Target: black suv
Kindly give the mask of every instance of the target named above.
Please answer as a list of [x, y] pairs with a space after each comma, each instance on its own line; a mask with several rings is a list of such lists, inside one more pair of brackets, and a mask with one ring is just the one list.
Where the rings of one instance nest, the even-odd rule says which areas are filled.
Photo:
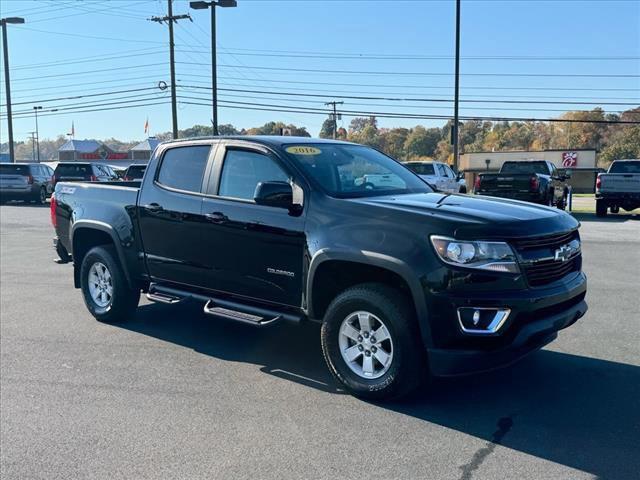
[[61, 162], [57, 164], [54, 173], [54, 184], [61, 181], [70, 182], [74, 181], [97, 182], [107, 182], [120, 180], [118, 176], [115, 172], [109, 165], [97, 163], [85, 162]]
[[[417, 387], [425, 374], [450, 375], [474, 372], [505, 365], [545, 345], [586, 313], [586, 279], [583, 275], [578, 221], [560, 210], [509, 200], [437, 192], [407, 168], [377, 150], [351, 143], [294, 137], [252, 137], [248, 136], [167, 142], [157, 148], [140, 185], [59, 183], [51, 204], [57, 247], [64, 261], [73, 258], [75, 286], [81, 288], [87, 309], [101, 322], [125, 321], [133, 316], [142, 290], [150, 300], [168, 305], [194, 301], [214, 320], [225, 319], [265, 328], [281, 321], [322, 323], [321, 344], [329, 369], [347, 390], [359, 396], [378, 399], [399, 396]], [[381, 175], [390, 181], [379, 184], [366, 182], [367, 175]]]
[[4, 163], [0, 165], [0, 201], [3, 203], [10, 200], [22, 200], [35, 202], [41, 204], [45, 203], [48, 196], [52, 193], [53, 187], [51, 168], [45, 165], [36, 163]]

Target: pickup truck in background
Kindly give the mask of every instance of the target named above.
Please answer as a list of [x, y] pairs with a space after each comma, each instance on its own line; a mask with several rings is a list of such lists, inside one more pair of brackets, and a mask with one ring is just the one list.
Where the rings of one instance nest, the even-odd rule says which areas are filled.
[[567, 180], [570, 176], [570, 172], [561, 175], [552, 162], [540, 160], [532, 160], [530, 161], [512, 161], [504, 163], [499, 173], [495, 174], [480, 174], [476, 179], [474, 190], [477, 195], [481, 195], [521, 200], [549, 206], [555, 206], [560, 209], [564, 210], [567, 204], [568, 192]]
[[428, 183], [440, 191], [451, 193], [467, 193], [466, 184], [461, 182], [461, 176], [456, 175], [454, 171], [446, 164], [441, 162], [410, 161], [403, 164], [422, 178]]
[[602, 217], [607, 215], [607, 212], [610, 208], [611, 213], [618, 213], [620, 208], [629, 211], [640, 207], [640, 159], [631, 159], [629, 160], [615, 160], [610, 166], [607, 172], [599, 174], [596, 180], [596, 215]]
[[[245, 136], [171, 141], [158, 145], [140, 182], [58, 183], [51, 204], [51, 217], [62, 260], [73, 260], [74, 286], [81, 289], [86, 307], [99, 322], [123, 322], [133, 317], [142, 291], [149, 300], [170, 306], [195, 301], [211, 319], [241, 322], [258, 328], [283, 322], [320, 322], [320, 342], [328, 368], [348, 393], [372, 399], [397, 398], [417, 388], [428, 375], [459, 375], [504, 366], [545, 345], [586, 313], [586, 278], [583, 274], [579, 222], [564, 212], [508, 200], [436, 192], [402, 164], [376, 150], [351, 143], [299, 137], [259, 137]], [[360, 181], [369, 174], [389, 177], [389, 183]]]

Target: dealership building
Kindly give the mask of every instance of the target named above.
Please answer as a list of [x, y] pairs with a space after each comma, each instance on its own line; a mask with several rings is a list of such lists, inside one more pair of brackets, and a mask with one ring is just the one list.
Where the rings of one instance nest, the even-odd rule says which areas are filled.
[[132, 163], [147, 163], [150, 158], [153, 151], [160, 141], [154, 137], [150, 137], [131, 148], [129, 151], [116, 151], [109, 147], [105, 144], [96, 140], [69, 140], [58, 149], [58, 161], [63, 162], [74, 162], [95, 161], [109, 164], [109, 165], [126, 167]]
[[566, 171], [571, 170], [571, 178], [568, 183], [572, 186], [573, 191], [577, 193], [594, 193], [597, 173], [605, 171], [596, 166], [596, 149], [564, 149], [562, 150], [525, 151], [510, 151], [465, 153], [460, 156], [459, 170], [464, 172], [467, 185], [473, 185], [478, 174], [483, 173], [497, 173], [505, 162], [510, 161], [545, 160], [552, 162], [557, 168]]

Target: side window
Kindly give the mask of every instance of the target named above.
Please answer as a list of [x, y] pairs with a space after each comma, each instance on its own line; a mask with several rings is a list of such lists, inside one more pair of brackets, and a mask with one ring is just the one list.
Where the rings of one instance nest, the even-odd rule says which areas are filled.
[[455, 176], [453, 172], [450, 167], [445, 165], [444, 167], [447, 177], [449, 177], [451, 179], [455, 178]]
[[439, 176], [444, 177], [448, 176], [446, 174], [446, 172], [444, 166], [441, 164], [437, 164], [438, 172]]
[[277, 181], [288, 182], [289, 176], [269, 157], [259, 153], [242, 150], [235, 150], [229, 149], [225, 156], [220, 181], [218, 195], [228, 197], [249, 200], [253, 200], [256, 187], [260, 182], [273, 181]]
[[157, 177], [157, 182], [168, 187], [190, 192], [201, 192], [201, 187], [210, 149], [210, 145], [203, 145], [199, 146], [192, 146], [172, 148], [166, 151], [162, 159], [158, 176]]
[[558, 174], [557, 169], [555, 165], [556, 164], [549, 163], [549, 166], [551, 171], [551, 175], [553, 176], [557, 176]]

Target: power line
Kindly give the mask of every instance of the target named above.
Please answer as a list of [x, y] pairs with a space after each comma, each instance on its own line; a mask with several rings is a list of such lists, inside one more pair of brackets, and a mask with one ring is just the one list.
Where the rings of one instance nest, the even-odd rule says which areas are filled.
[[[446, 72], [405, 72], [373, 71], [333, 70], [278, 67], [254, 66], [236, 66], [221, 64], [220, 67], [228, 67], [285, 72], [291, 72], [321, 74], [360, 75], [386, 75], [413, 76], [452, 76], [454, 73]], [[640, 75], [636, 74], [552, 74], [530, 73], [484, 73], [476, 72], [474, 73], [461, 73], [460, 75], [468, 76], [531, 77], [587, 78], [638, 78]], [[197, 64], [193, 62], [176, 62], [182, 64]]]
[[161, 41], [141, 40], [134, 39], [128, 38], [119, 38], [98, 36], [79, 34], [64, 32], [58, 32], [39, 29], [35, 29], [30, 27], [21, 26], [18, 28], [26, 30], [42, 33], [80, 38], [85, 38], [97, 40], [115, 41], [131, 43], [146, 43], [159, 44], [166, 45], [166, 42]]
[[[268, 80], [274, 83], [299, 84], [331, 86], [359, 87], [380, 88], [397, 88], [420, 89], [440, 89], [451, 90], [451, 86], [440, 86], [408, 85], [372, 84], [336, 82], [321, 82], [290, 80]], [[639, 88], [589, 88], [567, 87], [517, 87], [495, 86], [462, 86], [461, 89], [492, 90], [497, 90], [501, 91], [508, 90], [554, 91], [621, 91], [640, 92]], [[201, 77], [207, 77], [209, 76], [190, 73], [185, 73], [180, 76]], [[229, 80], [243, 80], [236, 77], [223, 77]]]
[[88, 71], [80, 72], [74, 72], [63, 74], [42, 75], [35, 77], [25, 77], [16, 79], [11, 81], [18, 81], [37, 80], [47, 78], [55, 78], [71, 76], [75, 76], [91, 74], [95, 73], [108, 72], [116, 71], [151, 67], [156, 67], [162, 65], [162, 63], [153, 63], [149, 64], [137, 65], [129, 66], [125, 66], [113, 67], [105, 69], [100, 69]]
[[[504, 121], [537, 122], [566, 123], [621, 124], [629, 124], [633, 125], [640, 124], [640, 121], [587, 120], [567, 119], [537, 118], [515, 117], [483, 116], [460, 116], [461, 120]], [[224, 106], [224, 108], [231, 108], [247, 110], [269, 111], [307, 114], [322, 115], [326, 115], [326, 109], [299, 108], [274, 105], [243, 102], [225, 102], [239, 105]], [[390, 112], [341, 110], [342, 114], [349, 117], [372, 116], [383, 118], [414, 119], [434, 119], [449, 120], [453, 117], [449, 115], [417, 114], [401, 114]], [[179, 103], [203, 106], [210, 106], [209, 104], [193, 102], [183, 101]]]
[[[73, 100], [83, 98], [118, 94], [123, 93], [129, 93], [138, 91], [153, 90], [157, 90], [159, 87], [143, 87], [143, 88], [120, 90], [118, 91], [104, 92], [92, 94], [85, 94], [63, 97], [52, 98], [32, 100], [23, 102], [12, 102], [12, 105], [19, 105], [39, 103], [45, 103], [53, 101], [66, 100]], [[0, 104], [0, 106], [6, 106], [6, 104]]]

